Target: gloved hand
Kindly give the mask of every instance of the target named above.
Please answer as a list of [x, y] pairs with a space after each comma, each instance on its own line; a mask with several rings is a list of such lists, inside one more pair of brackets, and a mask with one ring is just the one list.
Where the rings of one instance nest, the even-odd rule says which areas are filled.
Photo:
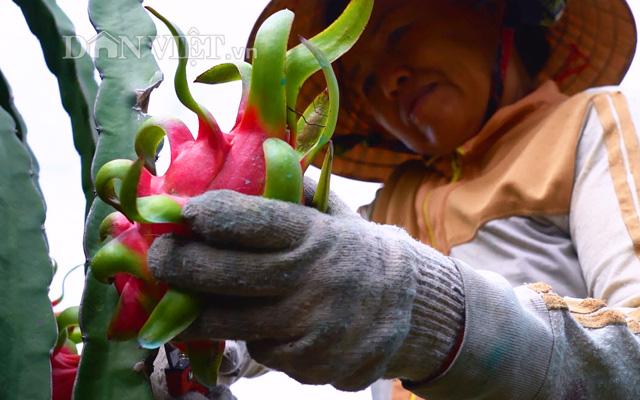
[[[190, 200], [182, 211], [188, 225], [201, 239], [193, 241], [173, 234], [156, 240], [149, 252], [149, 265], [156, 279], [207, 295], [205, 311], [183, 334], [184, 338], [246, 340], [250, 355], [261, 364], [286, 373], [303, 384], [330, 384], [341, 390], [361, 390], [379, 378], [401, 378], [420, 382], [441, 372], [448, 362], [463, 328], [464, 310], [461, 276], [452, 260], [411, 238], [405, 231], [393, 226], [381, 225], [363, 220], [333, 194], [330, 198], [328, 215], [310, 207], [222, 190], [210, 192]], [[315, 185], [305, 184], [306, 197], [311, 199]]]

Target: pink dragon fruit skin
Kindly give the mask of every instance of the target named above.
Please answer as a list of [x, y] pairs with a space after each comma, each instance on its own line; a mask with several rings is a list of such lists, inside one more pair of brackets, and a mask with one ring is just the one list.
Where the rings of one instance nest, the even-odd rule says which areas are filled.
[[[165, 23], [178, 43], [180, 59], [175, 81], [176, 93], [181, 102], [198, 115], [199, 129], [195, 139], [184, 123], [175, 119], [150, 118], [141, 127], [136, 136], [137, 161], [115, 160], [102, 166], [96, 177], [96, 189], [100, 198], [120, 211], [106, 218], [100, 228], [101, 238], [112, 238], [93, 257], [91, 264], [93, 277], [104, 283], [113, 282], [120, 297], [108, 329], [108, 337], [118, 340], [128, 340], [138, 335], [138, 343], [144, 348], [156, 348], [174, 337], [196, 318], [203, 306], [200, 296], [171, 288], [154, 280], [147, 263], [147, 253], [154, 239], [171, 232], [191, 236], [179, 212], [189, 199], [210, 190], [228, 189], [247, 194], [300, 203], [303, 199], [302, 175], [313, 159], [327, 144], [333, 132], [338, 113], [338, 86], [329, 60], [316, 45], [304, 40], [290, 55], [286, 50], [294, 14], [286, 9], [276, 13], [264, 22], [256, 37], [256, 47], [267, 49], [250, 65], [246, 63], [224, 64], [211, 69], [212, 75], [198, 82], [211, 83], [229, 82], [230, 66], [243, 82], [243, 93], [235, 125], [229, 134], [222, 132], [209, 112], [191, 98], [186, 79], [186, 40], [179, 30], [155, 11], [146, 8]], [[322, 123], [309, 128], [318, 135], [304, 135], [307, 141], [299, 150], [295, 148], [301, 123], [307, 121], [287, 107], [287, 103], [295, 104], [300, 87], [311, 74], [321, 68], [327, 81], [328, 93], [316, 100], [330, 103]], [[332, 61], [353, 45], [363, 30], [372, 8], [372, 0], [353, 0], [349, 7], [320, 40], [331, 52]], [[185, 343], [196, 374], [203, 384], [214, 387], [224, 342]], [[164, 135], [170, 144], [170, 165], [163, 176], [155, 176], [156, 146]], [[328, 178], [322, 179], [316, 193], [328, 197]], [[116, 195], [116, 180], [121, 180], [121, 187]], [[323, 167], [323, 176], [329, 176], [328, 169]], [[308, 53], [299, 52], [300, 47], [308, 49]], [[297, 73], [288, 79], [289, 71]], [[308, 109], [314, 111], [316, 102]]]
[[[52, 400], [71, 400], [74, 383], [76, 379], [79, 362], [81, 357], [78, 353], [76, 346], [81, 340], [80, 336], [79, 317], [79, 307], [73, 305], [60, 312], [55, 312], [55, 317], [58, 328], [58, 336], [57, 341], [50, 354]], [[60, 299], [65, 296], [63, 294]]]
[[241, 113], [245, 116], [242, 123], [232, 130], [232, 146], [221, 170], [208, 187], [209, 190], [228, 189], [249, 195], [260, 195], [264, 192], [265, 180], [265, 161], [263, 149], [263, 144], [268, 137], [264, 129], [259, 126], [256, 118], [252, 116], [256, 111], [252, 109], [241, 109]]
[[[227, 141], [230, 135], [222, 136], [220, 132], [212, 129], [205, 123], [200, 123], [200, 132], [195, 140], [185, 124], [176, 120], [163, 120], [163, 124], [169, 139], [171, 162], [164, 176], [155, 176], [143, 168], [138, 188], [138, 197], [164, 195], [183, 205], [193, 196], [203, 193], [208, 190], [214, 180], [225, 183], [217, 177], [229, 167], [237, 168], [237, 164], [225, 162], [219, 158], [229, 159], [233, 148]], [[144, 324], [155, 306], [166, 291], [166, 286], [154, 282], [147, 265], [147, 252], [156, 237], [166, 233], [175, 232], [189, 236], [188, 230], [183, 225], [166, 223], [162, 224], [142, 224], [138, 222], [130, 222], [125, 215], [120, 213], [111, 218], [110, 232], [115, 241], [122, 243], [134, 254], [138, 256], [142, 272], [146, 279], [126, 274], [117, 274], [114, 279], [120, 299], [108, 329], [108, 337], [112, 339], [125, 340], [133, 338]], [[253, 164], [253, 171], [241, 165], [239, 170], [250, 176], [259, 176], [260, 178], [252, 180], [260, 185], [251, 185], [251, 191], [260, 191], [264, 185], [264, 161]], [[253, 141], [237, 141], [235, 146], [240, 148], [239, 143], [249, 143], [262, 152], [262, 142], [258, 148]], [[247, 190], [246, 194], [254, 194]]]
[[56, 349], [50, 357], [52, 372], [52, 400], [71, 400], [72, 398], [73, 386], [76, 379], [77, 371], [81, 356], [80, 355], [71, 353], [66, 347], [61, 347], [60, 349]]
[[[135, 338], [158, 302], [166, 292], [168, 286], [164, 285], [160, 285], [153, 287], [140, 278], [126, 274], [117, 274], [115, 277], [115, 285], [120, 297], [112, 319], [109, 324], [107, 330], [107, 337], [111, 340], [127, 340]], [[152, 295], [155, 291], [156, 295]]]

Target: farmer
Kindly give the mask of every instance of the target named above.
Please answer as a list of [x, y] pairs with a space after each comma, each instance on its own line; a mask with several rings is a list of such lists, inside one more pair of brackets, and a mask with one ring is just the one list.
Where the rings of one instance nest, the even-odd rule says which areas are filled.
[[[409, 399], [410, 393], [429, 399], [640, 399], [640, 201], [640, 148], [635, 125], [640, 117], [640, 103], [612, 87], [584, 92], [586, 88], [620, 83], [634, 55], [637, 31], [625, 0], [403, 0], [377, 0], [370, 23], [356, 46], [334, 65], [342, 85], [342, 112], [334, 143], [338, 152], [333, 172], [355, 179], [385, 182], [372, 205], [363, 210], [366, 219], [350, 211], [336, 195], [331, 198], [328, 216], [311, 208], [227, 191], [210, 192], [189, 202], [183, 213], [199, 240], [167, 236], [155, 242], [148, 258], [157, 279], [207, 294], [209, 306], [184, 335], [194, 338], [220, 338], [246, 342], [251, 357], [265, 366], [283, 371], [304, 384], [330, 384], [341, 390], [361, 390], [375, 383], [378, 398], [394, 378], [393, 399]], [[347, 1], [273, 0], [259, 19], [287, 7], [297, 15], [292, 37], [313, 35], [340, 14]], [[320, 79], [317, 87], [308, 89], [307, 103], [322, 88]], [[307, 183], [306, 197], [313, 195], [313, 183]]]

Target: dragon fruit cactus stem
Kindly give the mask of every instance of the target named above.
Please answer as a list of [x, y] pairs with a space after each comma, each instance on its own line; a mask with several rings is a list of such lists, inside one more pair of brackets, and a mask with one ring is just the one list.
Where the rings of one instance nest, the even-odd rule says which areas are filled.
[[[255, 43], [257, 57], [252, 64], [244, 62], [221, 64], [210, 69], [198, 77], [197, 82], [211, 84], [241, 80], [243, 88], [236, 124], [229, 133], [222, 132], [211, 114], [191, 97], [186, 76], [187, 54], [186, 39], [180, 30], [153, 9], [146, 7], [169, 28], [177, 42], [180, 58], [174, 82], [178, 100], [198, 116], [199, 130], [195, 139], [184, 123], [175, 119], [151, 118], [141, 125], [135, 139], [136, 160], [114, 160], [104, 165], [97, 174], [95, 184], [98, 196], [118, 211], [106, 217], [100, 228], [100, 240], [109, 240], [91, 260], [91, 273], [101, 282], [115, 284], [120, 297], [108, 329], [108, 337], [118, 340], [136, 339], [143, 348], [156, 348], [171, 340], [188, 326], [200, 313], [203, 301], [199, 295], [166, 286], [154, 280], [147, 263], [147, 252], [154, 240], [161, 235], [172, 232], [187, 236], [191, 235], [181, 216], [181, 209], [190, 198], [210, 190], [229, 189], [242, 193], [298, 203], [303, 199], [303, 174], [316, 156], [327, 147], [336, 125], [339, 105], [338, 83], [330, 64], [351, 47], [362, 32], [370, 15], [373, 0], [353, 0], [341, 16], [328, 28], [308, 41], [301, 37], [301, 44], [289, 50], [287, 46], [294, 15], [291, 11], [283, 10], [269, 17], [258, 30]], [[215, 387], [217, 370], [224, 346], [186, 343], [187, 354], [194, 360], [194, 371], [203, 384]], [[300, 87], [313, 73], [322, 69], [328, 86], [301, 115], [294, 111]], [[332, 150], [327, 153], [314, 204], [326, 207]], [[158, 147], [166, 135], [170, 145], [170, 164], [164, 176], [156, 176], [155, 160]], [[311, 118], [319, 123], [306, 124]]]

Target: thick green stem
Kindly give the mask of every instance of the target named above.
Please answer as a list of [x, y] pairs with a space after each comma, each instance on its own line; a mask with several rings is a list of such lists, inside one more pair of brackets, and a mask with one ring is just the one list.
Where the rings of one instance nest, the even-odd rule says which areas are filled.
[[[89, 0], [90, 19], [98, 33], [96, 48], [113, 45], [112, 38], [119, 38], [119, 43], [128, 42], [134, 44], [135, 49], [124, 45], [118, 49], [118, 57], [111, 57], [107, 51], [97, 52], [96, 65], [103, 79], [95, 104], [95, 119], [101, 133], [93, 163], [94, 177], [104, 164], [115, 159], [135, 159], [134, 138], [140, 126], [148, 117], [146, 113], [151, 91], [160, 84], [162, 76], [151, 51], [151, 41], [155, 36], [155, 26], [139, 0]], [[108, 400], [117, 399], [152, 400], [146, 376], [133, 368], [138, 362], [148, 357], [149, 351], [139, 349], [135, 342], [110, 342], [107, 337], [107, 327], [118, 301], [119, 296], [114, 285], [104, 285], [96, 280], [91, 273], [87, 273], [81, 309], [81, 324], [85, 340], [74, 393], [76, 399]], [[105, 217], [114, 210], [99, 199], [93, 205], [87, 219], [84, 242], [86, 255], [90, 260], [104, 243], [100, 242], [100, 226]]]

